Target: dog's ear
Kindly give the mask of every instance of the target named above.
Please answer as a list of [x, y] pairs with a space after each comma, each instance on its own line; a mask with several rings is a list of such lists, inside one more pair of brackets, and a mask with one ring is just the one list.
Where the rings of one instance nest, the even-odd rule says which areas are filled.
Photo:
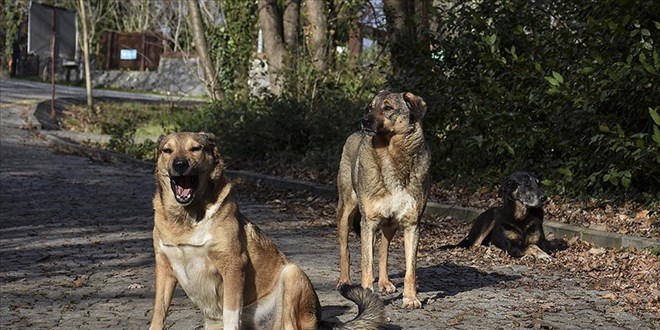
[[216, 136], [212, 133], [203, 132], [199, 132], [199, 135], [203, 138], [204, 142], [204, 147], [209, 148], [216, 148], [217, 142], [216, 144], [217, 139]]
[[212, 133], [201, 132], [199, 133], [204, 139], [204, 148], [212, 154], [215, 162], [215, 166], [213, 171], [211, 175], [214, 178], [218, 178], [221, 176], [224, 169], [224, 164], [220, 154], [219, 149], [217, 145], [217, 140], [216, 136]]
[[162, 149], [162, 145], [164, 142], [166, 136], [164, 135], [160, 135], [156, 142], [154, 155], [155, 159], [153, 160], [157, 160], [159, 155], [160, 155]]
[[422, 119], [425, 115], [427, 110], [427, 105], [425, 101], [420, 97], [410, 92], [404, 92], [403, 95], [404, 100], [411, 111], [411, 119], [414, 121], [418, 121]]
[[512, 195], [516, 188], [517, 188], [518, 184], [517, 182], [508, 177], [507, 178], [504, 182], [500, 187], [499, 192], [500, 197], [504, 199], [508, 199], [512, 198]]

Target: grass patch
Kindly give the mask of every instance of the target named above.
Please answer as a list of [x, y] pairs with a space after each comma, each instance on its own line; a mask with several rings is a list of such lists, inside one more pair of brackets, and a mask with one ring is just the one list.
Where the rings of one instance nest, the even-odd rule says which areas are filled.
[[63, 112], [63, 116], [61, 121], [62, 129], [73, 131], [111, 135], [110, 143], [100, 146], [106, 149], [127, 154], [140, 159], [152, 159], [155, 142], [160, 135], [181, 130], [181, 123], [189, 121], [194, 115], [195, 108], [199, 105], [181, 103], [179, 104], [144, 102], [127, 102], [123, 103], [111, 102], [97, 102], [93, 111], [89, 111], [84, 105], [75, 105]]

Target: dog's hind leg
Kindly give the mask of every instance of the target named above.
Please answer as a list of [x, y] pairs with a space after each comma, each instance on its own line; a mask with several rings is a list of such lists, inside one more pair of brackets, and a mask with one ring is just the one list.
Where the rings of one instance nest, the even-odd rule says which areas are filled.
[[486, 245], [490, 242], [490, 236], [493, 229], [495, 225], [495, 214], [494, 209], [488, 209], [479, 215], [478, 219], [475, 219], [473, 224], [466, 238], [456, 246], [465, 248], [469, 247], [477, 247], [483, 244]]
[[379, 260], [378, 264], [379, 268], [379, 278], [378, 282], [379, 290], [383, 293], [389, 294], [395, 292], [396, 288], [394, 284], [390, 281], [388, 274], [388, 254], [390, 243], [395, 234], [398, 228], [394, 226], [383, 226], [381, 229], [382, 234], [379, 249]]
[[321, 316], [321, 309], [317, 295], [310, 280], [301, 268], [294, 264], [289, 264], [282, 270], [278, 290], [280, 290], [281, 298], [276, 304], [281, 314], [278, 318], [281, 322], [280, 326], [272, 327], [275, 329], [290, 330], [310, 330], [317, 329]]

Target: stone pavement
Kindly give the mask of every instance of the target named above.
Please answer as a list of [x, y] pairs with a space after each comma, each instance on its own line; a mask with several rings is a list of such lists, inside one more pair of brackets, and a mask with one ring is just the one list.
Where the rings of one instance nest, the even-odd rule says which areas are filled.
[[[6, 81], [0, 81], [0, 115], [0, 329], [138, 329], [148, 327], [153, 300], [153, 252], [151, 244], [153, 180], [151, 169], [130, 163], [107, 163], [54, 152], [36, 131], [25, 129], [24, 117], [38, 97], [39, 85], [26, 84], [26, 88], [36, 88], [23, 99], [20, 91], [7, 92]], [[419, 260], [418, 271], [420, 296], [425, 303], [422, 310], [402, 310], [400, 292], [384, 297], [389, 322], [385, 329], [499, 329], [522, 328], [589, 329], [655, 329], [659, 327], [657, 315], [635, 315], [612, 307], [599, 291], [579, 286], [571, 277], [535, 274], [525, 265], [497, 267], [487, 271], [449, 260], [440, 264]], [[244, 195], [238, 195], [241, 210], [270, 236], [284, 253], [307, 272], [319, 294], [325, 319], [347, 320], [355, 315], [356, 309], [334, 290], [338, 272], [337, 240], [333, 226], [311, 226], [291, 214], [277, 210], [273, 205], [258, 203]], [[202, 316], [178, 288], [167, 321], [168, 329], [201, 329]], [[402, 284], [402, 250], [396, 248], [392, 253], [391, 279], [400, 288]], [[354, 237], [351, 241], [354, 257], [357, 243]], [[355, 256], [352, 270], [357, 268]]]

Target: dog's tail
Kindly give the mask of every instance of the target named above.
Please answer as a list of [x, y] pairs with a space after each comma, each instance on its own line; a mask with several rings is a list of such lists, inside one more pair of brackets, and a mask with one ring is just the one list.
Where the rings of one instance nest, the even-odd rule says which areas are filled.
[[457, 248], [467, 248], [471, 246], [473, 244], [469, 241], [468, 237], [467, 237], [463, 239], [463, 240], [456, 244], [449, 244], [438, 247], [436, 250], [445, 250]]
[[384, 304], [378, 295], [369, 289], [365, 289], [358, 285], [343, 285], [338, 289], [342, 295], [356, 304], [358, 308], [358, 314], [354, 319], [342, 324], [331, 324], [330, 329], [336, 329], [347, 330], [351, 329], [370, 330], [377, 330], [381, 325], [385, 323], [384, 308]]

